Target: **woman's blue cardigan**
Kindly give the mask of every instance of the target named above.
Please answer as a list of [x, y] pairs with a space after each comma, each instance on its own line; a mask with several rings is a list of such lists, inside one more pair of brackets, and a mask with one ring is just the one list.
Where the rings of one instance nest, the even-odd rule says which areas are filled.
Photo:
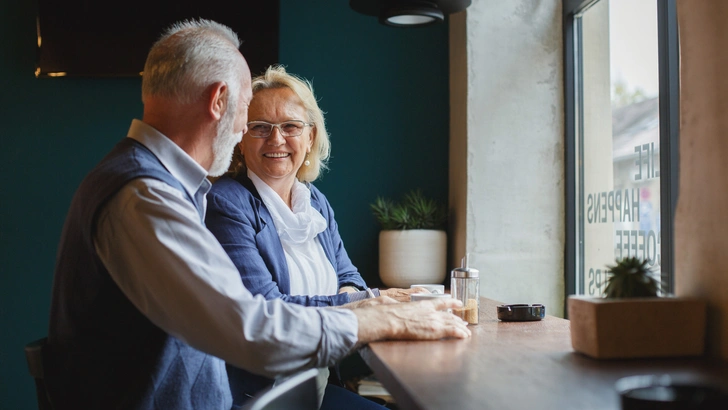
[[[283, 249], [272, 218], [268, 210], [251, 180], [242, 172], [235, 178], [226, 175], [216, 181], [207, 196], [208, 203], [205, 221], [207, 227], [217, 238], [238, 269], [245, 287], [253, 294], [261, 294], [267, 299], [280, 298], [289, 302], [309, 306], [335, 306], [347, 303], [351, 300], [347, 293], [333, 295], [295, 296], [290, 295], [290, 283], [288, 267]], [[311, 184], [306, 184], [311, 192], [311, 205], [323, 215], [329, 225], [317, 237], [338, 278], [338, 287], [353, 286], [361, 290], [367, 286], [358, 271], [349, 258], [339, 233], [333, 210], [325, 196]]]

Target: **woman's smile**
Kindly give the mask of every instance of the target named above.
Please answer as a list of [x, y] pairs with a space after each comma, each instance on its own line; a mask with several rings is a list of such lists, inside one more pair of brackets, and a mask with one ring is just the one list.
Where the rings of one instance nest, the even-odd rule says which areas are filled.
[[271, 153], [267, 153], [263, 154], [266, 158], [277, 159], [290, 157], [290, 153], [282, 152], [275, 152]]

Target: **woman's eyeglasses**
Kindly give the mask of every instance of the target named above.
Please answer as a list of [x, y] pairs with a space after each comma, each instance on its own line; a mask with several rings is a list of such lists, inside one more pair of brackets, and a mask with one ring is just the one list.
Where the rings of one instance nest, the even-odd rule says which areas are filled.
[[264, 121], [252, 121], [247, 123], [248, 129], [248, 135], [254, 138], [267, 138], [272, 132], [274, 127], [279, 129], [278, 130], [282, 137], [295, 137], [299, 136], [303, 133], [303, 129], [307, 126], [313, 126], [313, 123], [309, 123], [299, 120], [292, 120], [276, 124], [272, 124]]

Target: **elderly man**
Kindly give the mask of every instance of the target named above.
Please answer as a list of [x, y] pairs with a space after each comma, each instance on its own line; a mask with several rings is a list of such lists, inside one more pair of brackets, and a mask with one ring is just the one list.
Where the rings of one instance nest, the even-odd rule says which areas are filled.
[[50, 321], [47, 383], [56, 409], [230, 409], [231, 399], [224, 362], [273, 378], [309, 368], [330, 366], [363, 344], [383, 338], [411, 339], [466, 338], [471, 333], [460, 319], [437, 310], [457, 306], [457, 302], [386, 303], [381, 297], [367, 302], [368, 306], [341, 308], [310, 308], [252, 296], [242, 285], [237, 270], [215, 238], [203, 225], [209, 181], [205, 177], [220, 175], [228, 168], [233, 150], [246, 128], [248, 105], [252, 97], [249, 67], [240, 53], [238, 36], [225, 26], [206, 20], [182, 21], [170, 28], [150, 50], [144, 70], [142, 89], [143, 121], [133, 120], [128, 135], [85, 177], [74, 197], [64, 226], [56, 265]]

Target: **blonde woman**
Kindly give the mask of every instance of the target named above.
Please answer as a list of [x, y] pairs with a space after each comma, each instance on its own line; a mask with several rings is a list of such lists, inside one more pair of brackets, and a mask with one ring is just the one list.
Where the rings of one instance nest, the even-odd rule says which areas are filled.
[[[252, 79], [253, 97], [249, 109], [247, 128], [239, 145], [229, 173], [215, 182], [208, 196], [206, 225], [218, 239], [236, 266], [247, 289], [268, 299], [280, 298], [289, 302], [310, 306], [336, 306], [374, 296], [385, 295], [401, 301], [409, 300], [409, 293], [425, 291], [406, 289], [370, 290], [349, 258], [339, 233], [333, 210], [325, 196], [312, 183], [326, 166], [330, 147], [323, 116], [309, 83], [289, 73], [281, 66], [272, 66], [262, 76]], [[323, 408], [382, 408], [373, 403], [339, 387], [322, 383]], [[234, 398], [239, 405], [237, 394], [253, 395], [273, 381], [233, 368], [227, 368]], [[326, 379], [329, 373], [322, 369], [322, 378]]]

